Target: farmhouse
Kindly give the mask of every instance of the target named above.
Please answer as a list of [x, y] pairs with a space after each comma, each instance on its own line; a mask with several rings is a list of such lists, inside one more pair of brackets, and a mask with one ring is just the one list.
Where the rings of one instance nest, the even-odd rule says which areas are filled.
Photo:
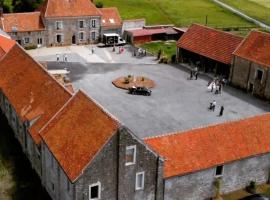
[[125, 126], [94, 99], [81, 91], [72, 94], [52, 77], [42, 66], [33, 59], [14, 41], [0, 35], [0, 106], [22, 147], [32, 166], [40, 177], [43, 185], [53, 200], [110, 199], [160, 200], [167, 199], [204, 199], [214, 196], [214, 188], [213, 184], [218, 177], [224, 184], [221, 192], [226, 193], [245, 186], [252, 180], [261, 183], [269, 181], [270, 167], [269, 113], [245, 119], [218, 124], [192, 130], [178, 131], [174, 133], [145, 138], [139, 137], [131, 130]]
[[257, 31], [251, 31], [247, 37], [235, 51], [234, 50], [233, 56], [231, 73], [230, 78], [231, 83], [235, 86], [244, 89], [253, 94], [265, 98], [270, 99], [270, 34], [265, 33]]
[[177, 56], [179, 61], [183, 63], [189, 63], [198, 66], [202, 71], [213, 73], [217, 75], [222, 75], [228, 78], [230, 73], [230, 69], [232, 57], [232, 54], [236, 48], [241, 42], [243, 38], [232, 34], [220, 31], [204, 26], [196, 24], [193, 24], [182, 36], [177, 43]]
[[67, 1], [63, 0], [46, 0], [36, 12], [5, 14], [1, 13], [1, 18], [0, 27], [6, 32], [15, 40], [24, 47], [29, 47], [37, 45], [40, 46], [56, 46], [61, 45], [82, 44], [97, 43], [102, 33], [107, 31], [112, 32], [120, 32], [122, 24], [117, 8], [110, 8], [98, 9], [90, 0], [71, 0]]

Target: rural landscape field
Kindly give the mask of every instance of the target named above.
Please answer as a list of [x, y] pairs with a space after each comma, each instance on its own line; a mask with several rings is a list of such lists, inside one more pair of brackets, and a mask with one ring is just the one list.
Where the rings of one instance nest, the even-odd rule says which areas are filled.
[[243, 19], [218, 6], [210, 0], [173, 0], [128, 0], [130, 1], [122, 0], [101, 0], [105, 8], [106, 7], [114, 6], [118, 8], [123, 19], [142, 18], [146, 19], [147, 24], [174, 24], [178, 26], [186, 26], [192, 23], [197, 23], [206, 24], [206, 15], [207, 17], [207, 24], [214, 27], [242, 26], [248, 26], [253, 25]]

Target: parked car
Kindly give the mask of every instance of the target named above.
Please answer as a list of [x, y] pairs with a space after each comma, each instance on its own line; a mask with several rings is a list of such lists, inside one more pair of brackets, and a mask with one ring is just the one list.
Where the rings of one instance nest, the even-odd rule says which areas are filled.
[[241, 200], [268, 200], [270, 199], [266, 196], [262, 194], [254, 194], [240, 199]]
[[151, 95], [151, 90], [145, 87], [139, 87], [133, 86], [129, 88], [128, 89], [129, 93], [132, 94], [142, 95], [149, 96]]

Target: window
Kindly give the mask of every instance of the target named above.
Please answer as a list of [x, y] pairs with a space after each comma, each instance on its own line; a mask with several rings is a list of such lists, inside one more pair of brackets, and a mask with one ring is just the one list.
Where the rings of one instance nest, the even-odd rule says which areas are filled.
[[134, 145], [135, 146], [130, 146], [126, 147], [126, 165], [130, 165], [135, 164], [136, 160], [136, 146]]
[[97, 200], [101, 198], [100, 189], [101, 186], [99, 182], [94, 184], [93, 184], [89, 186], [89, 200]]
[[56, 20], [55, 25], [56, 30], [61, 30], [63, 27], [63, 22], [61, 21], [57, 21]]
[[63, 35], [61, 34], [57, 34], [56, 37], [56, 42], [58, 43], [62, 43], [63, 41]]
[[79, 20], [79, 28], [84, 28], [85, 27], [84, 20]]
[[27, 44], [30, 42], [30, 38], [29, 37], [25, 37], [27, 38], [24, 38], [24, 43]]
[[257, 68], [256, 73], [255, 79], [258, 80], [262, 80], [263, 76], [263, 71], [259, 69], [258, 70]]
[[91, 39], [94, 40], [96, 39], [96, 32], [91, 32]]
[[80, 40], [84, 40], [84, 32], [79, 32], [79, 38]]
[[222, 176], [223, 174], [223, 165], [219, 165], [221, 166], [217, 166], [216, 169], [215, 176], [218, 177]]
[[42, 38], [38, 38], [38, 44], [42, 44]]
[[135, 188], [136, 190], [140, 190], [144, 189], [144, 172], [138, 172], [140, 173], [136, 173], [136, 179]]
[[92, 20], [91, 22], [92, 28], [95, 28], [96, 26], [96, 20]]

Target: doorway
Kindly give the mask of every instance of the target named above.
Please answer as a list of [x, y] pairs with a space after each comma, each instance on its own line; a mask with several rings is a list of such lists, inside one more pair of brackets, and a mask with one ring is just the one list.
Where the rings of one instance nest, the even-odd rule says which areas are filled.
[[76, 38], [74, 34], [72, 37], [72, 44], [76, 44]]

